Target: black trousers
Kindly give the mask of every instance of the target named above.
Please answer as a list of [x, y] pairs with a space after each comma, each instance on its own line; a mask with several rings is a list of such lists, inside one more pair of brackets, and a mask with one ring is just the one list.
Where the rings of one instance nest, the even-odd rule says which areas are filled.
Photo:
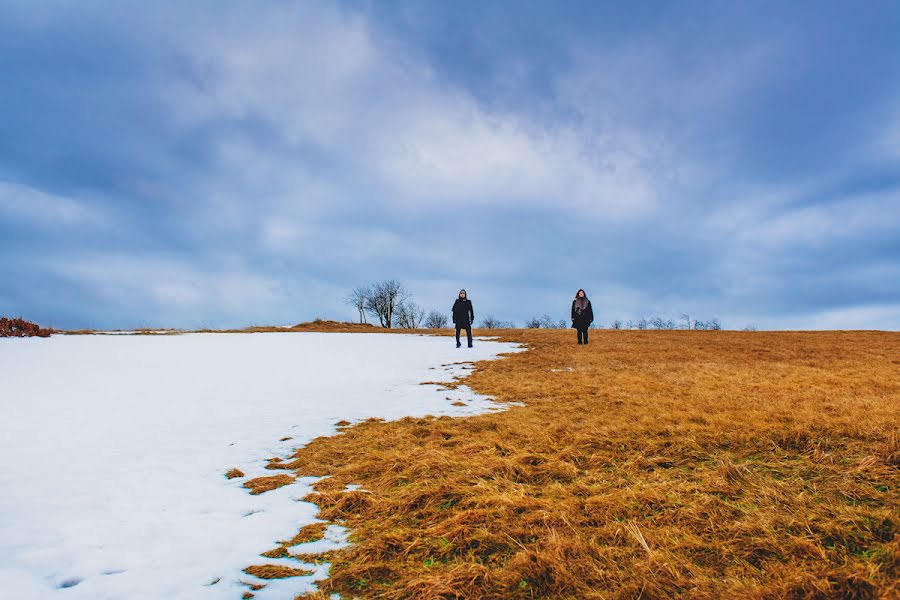
[[456, 341], [459, 346], [460, 342], [460, 334], [462, 329], [465, 329], [467, 337], [468, 345], [470, 348], [472, 345], [472, 341], [471, 324], [462, 325], [458, 324], [456, 326]]
[[582, 328], [577, 328], [577, 333], [578, 343], [582, 343], [587, 344], [588, 342], [588, 327]]

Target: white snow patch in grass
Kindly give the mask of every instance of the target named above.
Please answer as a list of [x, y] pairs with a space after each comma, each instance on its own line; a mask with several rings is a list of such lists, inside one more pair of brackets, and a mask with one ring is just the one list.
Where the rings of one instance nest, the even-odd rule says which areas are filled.
[[[327, 577], [328, 564], [316, 565], [312, 576], [262, 581], [241, 572], [244, 566], [270, 564], [304, 565], [293, 558], [274, 560], [259, 556], [316, 519], [316, 506], [301, 501], [316, 478], [299, 478], [296, 483], [254, 497], [240, 486], [251, 477], [280, 473], [263, 469], [269, 457], [288, 458], [294, 449], [319, 436], [336, 434], [336, 421], [433, 415], [468, 415], [500, 407], [467, 389], [447, 390], [419, 383], [464, 375], [468, 366], [448, 362], [491, 359], [501, 352], [517, 351], [512, 345], [478, 340], [474, 349], [456, 349], [452, 338], [399, 335], [319, 333], [259, 333], [255, 334], [103, 335], [0, 340], [0, 487], [0, 596], [21, 599], [235, 599], [248, 589], [242, 582], [268, 584], [256, 598], [286, 598], [313, 589], [314, 581]], [[346, 542], [346, 530], [329, 526], [325, 539], [302, 547], [330, 549]], [[232, 466], [244, 471], [246, 477], [227, 480], [223, 475]], [[467, 402], [465, 407], [454, 407], [448, 398]]]

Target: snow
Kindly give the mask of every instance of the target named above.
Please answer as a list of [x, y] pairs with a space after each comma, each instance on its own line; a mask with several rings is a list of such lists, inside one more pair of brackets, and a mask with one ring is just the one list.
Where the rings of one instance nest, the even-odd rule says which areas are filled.
[[[327, 577], [328, 565], [307, 565], [314, 575], [263, 582], [241, 572], [246, 566], [268, 564], [304, 565], [294, 558], [271, 560], [259, 556], [316, 519], [316, 506], [302, 501], [316, 478], [300, 478], [293, 484], [253, 497], [242, 485], [248, 478], [279, 473], [262, 469], [269, 457], [286, 457], [316, 436], [337, 434], [336, 421], [410, 416], [474, 414], [503, 408], [466, 388], [447, 390], [422, 381], [448, 381], [469, 371], [470, 365], [452, 363], [496, 358], [498, 353], [518, 350], [513, 345], [479, 340], [473, 349], [456, 349], [453, 339], [399, 334], [277, 333], [138, 336], [62, 336], [0, 340], [0, 487], [0, 596], [22, 599], [235, 599], [248, 590], [246, 583], [267, 583], [256, 598], [288, 598], [313, 589], [315, 580]], [[330, 525], [323, 540], [294, 547], [291, 553], [334, 548], [346, 543], [347, 531]], [[235, 466], [247, 477], [228, 480], [223, 474]]]

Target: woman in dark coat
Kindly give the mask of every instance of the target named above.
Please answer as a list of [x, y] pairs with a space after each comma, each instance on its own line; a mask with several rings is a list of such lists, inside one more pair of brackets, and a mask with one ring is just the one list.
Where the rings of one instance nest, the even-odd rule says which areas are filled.
[[594, 318], [592, 306], [583, 289], [579, 289], [573, 302], [571, 311], [572, 325], [577, 331], [577, 336], [578, 344], [588, 344], [588, 333], [589, 327]]
[[466, 289], [459, 292], [459, 295], [454, 304], [452, 310], [453, 321], [456, 329], [456, 345], [458, 349], [461, 346], [460, 341], [460, 334], [462, 329], [466, 330], [468, 345], [469, 349], [473, 346], [472, 339], [471, 327], [474, 320], [474, 314], [472, 302], [467, 297]]

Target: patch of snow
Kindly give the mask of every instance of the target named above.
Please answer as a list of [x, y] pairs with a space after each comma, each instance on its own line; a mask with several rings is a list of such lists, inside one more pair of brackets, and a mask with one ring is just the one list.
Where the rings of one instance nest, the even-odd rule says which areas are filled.
[[[519, 349], [512, 345], [478, 340], [474, 349], [456, 349], [452, 337], [318, 333], [259, 333], [255, 334], [98, 335], [0, 339], [0, 457], [0, 591], [18, 599], [234, 599], [248, 590], [245, 583], [263, 583], [241, 571], [252, 564], [302, 564], [291, 558], [274, 561], [259, 555], [316, 518], [317, 507], [301, 500], [318, 478], [304, 477], [290, 485], [253, 497], [241, 484], [251, 478], [282, 473], [263, 468], [271, 457], [285, 458], [317, 436], [337, 434], [336, 422], [438, 415], [464, 416], [504, 408], [462, 386], [449, 391], [419, 382], [463, 377], [470, 364], [447, 364], [454, 360], [487, 360]], [[313, 590], [314, 582], [327, 576], [328, 564], [309, 565], [311, 576], [266, 581], [256, 598], [283, 598]], [[322, 547], [346, 542], [346, 533], [330, 526]], [[223, 474], [234, 466], [246, 476], [229, 480]], [[467, 406], [453, 407], [448, 397]]]
[[292, 547], [289, 550], [292, 555], [297, 555], [318, 554], [343, 548], [349, 544], [348, 540], [349, 532], [346, 528], [338, 525], [329, 524], [322, 539], [314, 541], [302, 543]]

